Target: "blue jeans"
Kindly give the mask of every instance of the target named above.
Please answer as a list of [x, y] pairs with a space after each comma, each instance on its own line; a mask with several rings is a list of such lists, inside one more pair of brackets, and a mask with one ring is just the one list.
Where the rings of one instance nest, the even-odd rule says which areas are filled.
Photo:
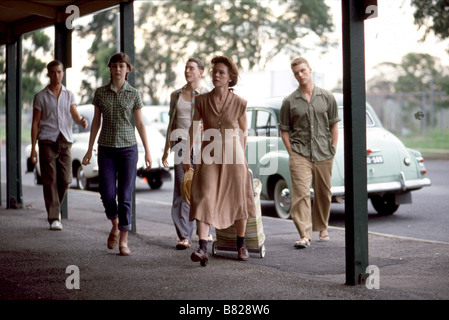
[[99, 146], [98, 151], [99, 181], [99, 190], [107, 218], [111, 220], [119, 219], [119, 225], [118, 227], [120, 231], [129, 231], [132, 227], [132, 200], [137, 171], [138, 152], [137, 145], [121, 148], [115, 148]]

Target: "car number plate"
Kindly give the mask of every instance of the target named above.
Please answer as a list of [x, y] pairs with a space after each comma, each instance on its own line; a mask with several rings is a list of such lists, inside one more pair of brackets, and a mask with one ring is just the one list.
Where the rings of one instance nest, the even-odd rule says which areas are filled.
[[368, 156], [367, 159], [367, 164], [381, 164], [385, 161], [383, 161], [383, 157], [379, 155], [374, 155], [372, 156]]

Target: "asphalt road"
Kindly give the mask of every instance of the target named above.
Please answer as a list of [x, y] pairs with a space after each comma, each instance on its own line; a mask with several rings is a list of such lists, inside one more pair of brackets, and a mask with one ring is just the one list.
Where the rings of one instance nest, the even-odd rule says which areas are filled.
[[[432, 182], [432, 186], [412, 192], [412, 204], [403, 204], [399, 208], [393, 215], [387, 216], [379, 216], [368, 200], [368, 228], [370, 232], [374, 232], [404, 237], [423, 239], [435, 241], [449, 242], [449, 202], [448, 198], [449, 190], [449, 160], [426, 160], [425, 164], [428, 171], [428, 176]], [[144, 182], [137, 180], [136, 198], [143, 203], [150, 203], [154, 201], [166, 204], [170, 207], [172, 196], [172, 183], [165, 183], [160, 190], [151, 190]], [[332, 204], [330, 222], [331, 226], [344, 228], [345, 224], [344, 204]], [[273, 203], [268, 201], [262, 201], [262, 211], [264, 215], [276, 217]]]
[[[369, 202], [368, 207], [368, 227], [369, 231], [399, 236], [423, 239], [435, 241], [449, 242], [449, 202], [448, 198], [449, 186], [449, 161], [445, 160], [426, 160], [425, 164], [428, 171], [428, 176], [432, 182], [432, 186], [412, 192], [412, 204], [403, 204], [392, 216], [379, 216]], [[331, 212], [330, 225], [335, 226], [344, 227], [344, 205], [334, 205]]]
[[[432, 182], [431, 186], [412, 193], [412, 204], [404, 204], [400, 206], [397, 212], [390, 216], [379, 216], [368, 201], [368, 231], [404, 237], [423, 239], [434, 241], [449, 242], [449, 203], [447, 196], [449, 189], [449, 170], [449, 160], [441, 160], [427, 159], [425, 163], [428, 171], [428, 176]], [[161, 218], [171, 224], [169, 210], [171, 205], [173, 182], [165, 182], [159, 190], [152, 190], [142, 179], [136, 179], [136, 191], [137, 213], [140, 217], [151, 213], [147, 208], [153, 204], [161, 204], [163, 208], [167, 208]], [[333, 204], [331, 209], [330, 226], [344, 228], [344, 204]], [[269, 201], [262, 201], [262, 213], [267, 216], [276, 216], [273, 203]], [[1, 162], [2, 170], [1, 181], [6, 180], [6, 161], [4, 155], [3, 149]], [[33, 184], [33, 173], [24, 173], [22, 177], [23, 184]], [[2, 190], [2, 199], [6, 199], [5, 190]], [[103, 211], [99, 199], [98, 210]], [[26, 170], [25, 164], [22, 163], [22, 172]]]

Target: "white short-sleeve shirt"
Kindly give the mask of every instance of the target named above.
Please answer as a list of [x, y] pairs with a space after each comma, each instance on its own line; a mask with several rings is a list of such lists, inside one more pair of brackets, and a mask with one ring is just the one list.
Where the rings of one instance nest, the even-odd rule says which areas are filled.
[[33, 107], [41, 111], [42, 115], [39, 125], [39, 129], [38, 140], [47, 140], [56, 141], [60, 133], [62, 133], [68, 142], [73, 142], [72, 131], [72, 120], [70, 110], [71, 105], [76, 104], [74, 94], [63, 86], [58, 99], [56, 97], [47, 86], [34, 97], [33, 103]]

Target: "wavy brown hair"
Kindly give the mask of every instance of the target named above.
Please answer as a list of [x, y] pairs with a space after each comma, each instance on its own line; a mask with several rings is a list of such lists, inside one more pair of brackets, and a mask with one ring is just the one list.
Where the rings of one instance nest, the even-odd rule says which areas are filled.
[[215, 65], [219, 63], [221, 63], [225, 64], [228, 68], [231, 78], [231, 82], [229, 83], [229, 87], [231, 87], [235, 86], [238, 82], [238, 78], [239, 72], [237, 67], [233, 61], [228, 57], [224, 56], [215, 56], [211, 61], [211, 76]]

